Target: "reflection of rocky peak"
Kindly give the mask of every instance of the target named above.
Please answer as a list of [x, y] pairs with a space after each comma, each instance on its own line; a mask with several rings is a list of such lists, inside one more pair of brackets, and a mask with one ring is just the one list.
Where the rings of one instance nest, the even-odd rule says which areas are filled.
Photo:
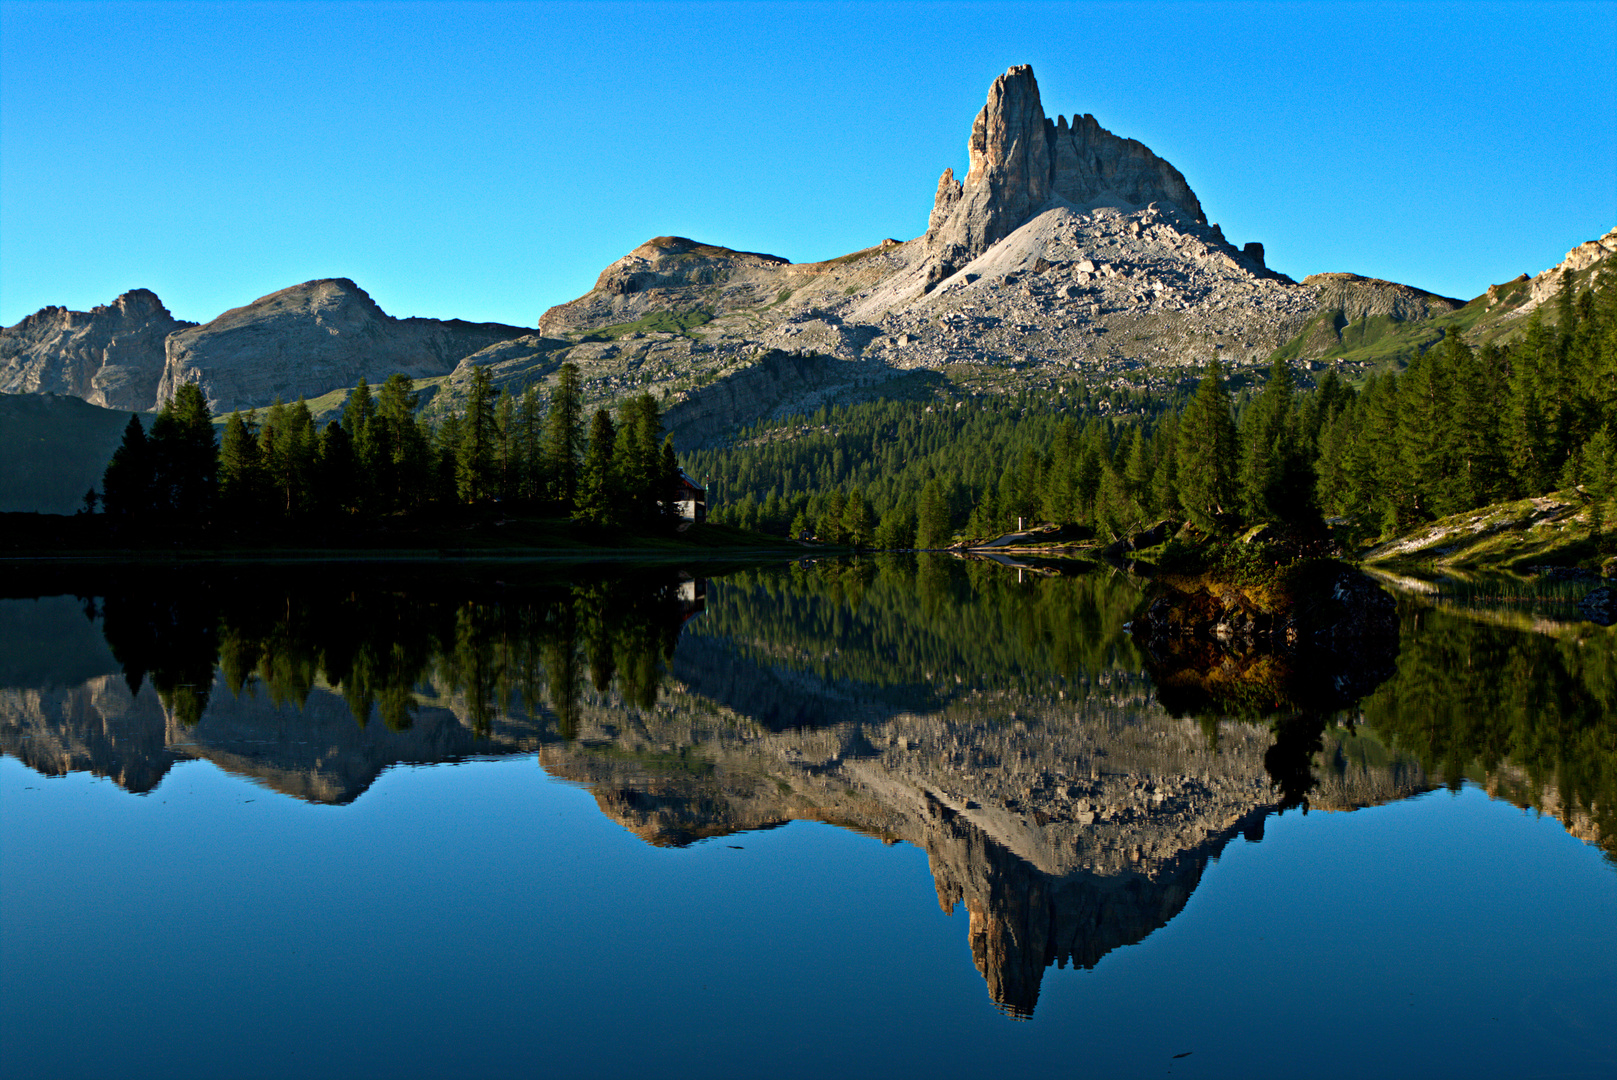
[[[546, 771], [590, 786], [602, 811], [651, 844], [673, 846], [802, 819], [826, 822], [888, 840], [906, 840], [927, 851], [942, 907], [966, 907], [972, 953], [995, 1001], [1014, 1016], [1031, 1014], [1046, 966], [1092, 966], [1113, 949], [1141, 940], [1180, 912], [1209, 861], [1238, 835], [1255, 838], [1277, 801], [1263, 764], [1271, 733], [1265, 724], [1224, 724], [1215, 750], [1198, 723], [1173, 719], [1148, 701], [1148, 692], [1121, 679], [1114, 695], [1078, 703], [1017, 693], [966, 699], [922, 715], [887, 709], [885, 717], [815, 729], [775, 729], [708, 697], [678, 686], [652, 711], [625, 708], [608, 694], [584, 702], [576, 742], [546, 744], [539, 753]], [[1363, 767], [1361, 755], [1323, 778], [1321, 801], [1343, 808], [1407, 796], [1428, 786], [1421, 771], [1396, 757], [1391, 766]]]
[[354, 801], [388, 768], [398, 763], [442, 763], [478, 756], [532, 752], [539, 740], [535, 725], [521, 717], [501, 718], [482, 739], [451, 707], [420, 707], [410, 728], [394, 732], [376, 720], [361, 728], [338, 693], [316, 686], [304, 702], [271, 700], [263, 686], [234, 696], [221, 678], [214, 683], [202, 721], [188, 727], [172, 717], [149, 683], [132, 696], [122, 676], [105, 675], [68, 689], [0, 688], [0, 750], [47, 776], [83, 770], [110, 779], [131, 793], [145, 793], [156, 787], [176, 761], [204, 759], [227, 771], [256, 780], [272, 790], [310, 802], [341, 805]]
[[946, 914], [963, 901], [969, 914], [969, 942], [976, 965], [997, 1005], [1015, 1017], [1031, 1017], [1047, 966], [1091, 968], [1114, 949], [1140, 941], [1178, 915], [1199, 883], [1206, 864], [1239, 834], [1258, 837], [1270, 806], [1263, 805], [1173, 858], [1146, 869], [1109, 874], [1079, 872], [1056, 878], [1042, 873], [940, 804], [934, 804], [937, 823], [925, 841], [939, 899]]
[[968, 144], [969, 166], [965, 181], [955, 181], [949, 169], [940, 181], [929, 225], [928, 240], [933, 246], [953, 250], [955, 264], [980, 254], [1038, 213], [1053, 196], [1083, 208], [1099, 204], [1136, 209], [1157, 201], [1171, 201], [1199, 223], [1206, 223], [1199, 203], [1178, 170], [1137, 141], [1119, 138], [1100, 126], [1092, 115], [1074, 116], [1070, 127], [1065, 117], [1046, 120], [1031, 66], [1014, 66], [992, 83], [987, 102], [976, 118]]
[[107, 408], [136, 411], [151, 409], [156, 402], [158, 385], [163, 373], [165, 339], [171, 333], [197, 324], [175, 319], [152, 291], [137, 288], [85, 313], [57, 306], [47, 307], [0, 332], [0, 393], [47, 393], [73, 396]]
[[44, 776], [62, 776], [79, 770], [110, 779], [124, 789], [139, 794], [152, 790], [165, 776], [177, 757], [169, 750], [164, 711], [155, 693], [148, 687], [133, 696], [121, 676], [103, 675], [71, 688], [0, 687], [0, 752], [13, 756]]

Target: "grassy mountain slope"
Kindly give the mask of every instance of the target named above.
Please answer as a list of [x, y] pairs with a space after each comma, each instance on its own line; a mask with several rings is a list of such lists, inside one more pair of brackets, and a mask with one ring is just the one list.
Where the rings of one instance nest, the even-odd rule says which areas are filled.
[[130, 413], [92, 405], [78, 398], [54, 395], [0, 394], [0, 512], [35, 512], [68, 514], [80, 509], [85, 492], [93, 487], [99, 490], [102, 474], [128, 423]]

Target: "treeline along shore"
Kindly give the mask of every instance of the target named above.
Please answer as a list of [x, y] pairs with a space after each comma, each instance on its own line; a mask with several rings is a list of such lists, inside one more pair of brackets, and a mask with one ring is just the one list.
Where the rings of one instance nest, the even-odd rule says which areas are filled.
[[[1258, 523], [1317, 538], [1327, 517], [1352, 541], [1391, 536], [1438, 517], [1558, 490], [1584, 502], [1591, 558], [1613, 554], [1606, 530], [1617, 491], [1617, 284], [1607, 278], [1575, 294], [1568, 278], [1556, 302], [1533, 314], [1516, 340], [1474, 348], [1452, 332], [1400, 370], [1375, 374], [1355, 388], [1332, 372], [1305, 389], [1281, 355], [1260, 384], [1232, 389], [1215, 359], [1194, 388], [1163, 393], [1080, 384], [1010, 395], [942, 394], [832, 406], [743, 428], [724, 445], [684, 454], [690, 473], [707, 482], [712, 527], [691, 536], [729, 544], [803, 537], [860, 548], [931, 549], [976, 543], [1035, 524], [1066, 526], [1106, 544], [1138, 535], [1159, 521], [1188, 522], [1202, 537], [1227, 537]], [[475, 369], [463, 409], [424, 419], [411, 378], [396, 373], [374, 391], [361, 380], [335, 419], [319, 429], [304, 400], [230, 415], [219, 438], [200, 388], [184, 384], [146, 428], [133, 416], [98, 490], [86, 493], [86, 509], [109, 544], [160, 532], [170, 544], [235, 539], [318, 546], [359, 530], [428, 531], [471, 519], [548, 520], [569, 531], [518, 540], [531, 546], [608, 543], [673, 533], [680, 463], [656, 399], [645, 393], [585, 417], [579, 369], [566, 363], [549, 392], [493, 390], [487, 370]]]
[[[366, 539], [370, 546], [441, 546], [457, 530], [482, 530], [482, 540], [495, 546], [611, 546], [673, 536], [683, 521], [676, 497], [684, 480], [656, 398], [644, 393], [585, 419], [578, 368], [563, 364], [545, 408], [532, 385], [521, 393], [494, 392], [486, 369], [475, 370], [464, 408], [428, 422], [418, 413], [418, 394], [410, 377], [395, 373], [374, 392], [363, 379], [348, 395], [339, 416], [319, 428], [305, 400], [230, 414], [220, 435], [200, 387], [185, 383], [146, 426], [133, 414], [96, 490], [88, 491], [69, 542], [75, 546], [113, 545], [327, 547]], [[696, 530], [686, 544], [727, 546], [756, 542], [722, 527]]]
[[822, 538], [891, 547], [937, 547], [980, 540], [1035, 522], [1090, 525], [1103, 540], [1122, 538], [1164, 518], [1188, 520], [1207, 532], [1226, 535], [1251, 524], [1315, 526], [1323, 516], [1348, 520], [1362, 536], [1391, 535], [1434, 518], [1506, 500], [1580, 487], [1596, 532], [1612, 514], [1617, 416], [1617, 284], [1603, 278], [1595, 290], [1561, 290], [1552, 321], [1535, 312], [1517, 341], [1473, 348], [1452, 332], [1401, 370], [1373, 375], [1357, 389], [1329, 372], [1312, 389], [1299, 389], [1289, 363], [1277, 357], [1265, 383], [1233, 394], [1217, 361], [1191, 395], [1070, 385], [1042, 393], [857, 404], [755, 425], [723, 448], [690, 453], [693, 474], [710, 477], [715, 519], [782, 535], [810, 528]]

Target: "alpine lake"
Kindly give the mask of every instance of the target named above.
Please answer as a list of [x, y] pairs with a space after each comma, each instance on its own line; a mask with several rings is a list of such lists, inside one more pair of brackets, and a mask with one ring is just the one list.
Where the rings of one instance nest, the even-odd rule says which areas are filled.
[[543, 562], [62, 566], [13, 574], [0, 594], [0, 986], [0, 1070], [6, 1077], [1245, 1077], [1617, 1077], [1617, 631], [1579, 620], [1573, 590], [1437, 581], [1398, 589], [1398, 640], [1344, 672], [1323, 658], [1230, 653], [1194, 665], [1141, 652], [1126, 626], [1142, 606], [1141, 581], [1104, 564], [880, 556], [725, 568]]

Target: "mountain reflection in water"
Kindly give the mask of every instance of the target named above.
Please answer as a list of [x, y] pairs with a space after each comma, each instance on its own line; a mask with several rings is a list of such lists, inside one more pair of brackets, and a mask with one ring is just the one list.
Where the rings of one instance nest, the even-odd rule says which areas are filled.
[[[1099, 566], [1026, 576], [989, 563], [925, 557], [743, 570], [704, 581], [688, 573], [486, 568], [475, 572], [192, 570], [65, 580], [56, 596], [0, 602], [0, 749], [47, 775], [87, 769], [137, 793], [151, 791], [178, 759], [202, 758], [298, 799], [346, 805], [391, 766], [535, 752], [549, 773], [588, 785], [602, 811], [651, 845], [672, 846], [798, 820], [819, 820], [925, 850], [943, 910], [966, 907], [972, 955], [994, 1001], [1011, 1016], [1031, 1016], [1047, 966], [1091, 967], [1114, 948], [1140, 941], [1182, 910], [1206, 867], [1235, 837], [1260, 840], [1266, 816], [1292, 807], [1351, 811], [1472, 778], [1514, 802], [1552, 812], [1575, 834], [1611, 853], [1617, 738], [1612, 635], [1565, 639], [1522, 633], [1406, 602], [1401, 653], [1363, 700], [1291, 700], [1281, 691], [1188, 698], [1178, 677], [1166, 706], [1124, 627], [1141, 598], [1131, 579]], [[1212, 660], [1238, 672], [1270, 671], [1268, 659]], [[1273, 685], [1307, 685], [1306, 669]]]

